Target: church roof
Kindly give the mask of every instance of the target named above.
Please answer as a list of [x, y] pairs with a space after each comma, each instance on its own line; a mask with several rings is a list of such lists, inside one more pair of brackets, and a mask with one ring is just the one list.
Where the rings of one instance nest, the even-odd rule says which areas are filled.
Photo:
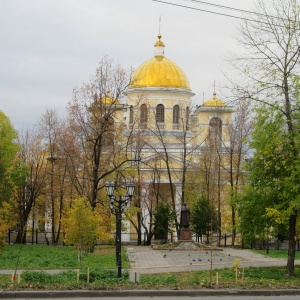
[[221, 100], [216, 97], [216, 93], [214, 92], [213, 96], [214, 97], [209, 100], [208, 100], [202, 104], [202, 106], [215, 107], [216, 107], [226, 106], [226, 104]]
[[119, 105], [121, 104], [119, 100], [115, 98], [114, 98], [110, 95], [110, 91], [108, 90], [106, 93], [105, 98], [104, 96], [101, 100], [103, 104], [108, 105]]

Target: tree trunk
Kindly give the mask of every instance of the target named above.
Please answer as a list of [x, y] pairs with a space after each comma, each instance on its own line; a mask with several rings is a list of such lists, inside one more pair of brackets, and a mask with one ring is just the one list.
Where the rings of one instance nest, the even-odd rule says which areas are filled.
[[17, 244], [26, 244], [26, 232], [24, 224], [20, 224], [18, 230], [17, 236], [15, 242]]
[[26, 244], [26, 240], [27, 226], [28, 218], [32, 207], [32, 203], [35, 201], [31, 199], [26, 203], [27, 207], [21, 212], [20, 213], [20, 218], [18, 232], [15, 243], [20, 244]]
[[236, 220], [235, 215], [235, 209], [233, 205], [231, 207], [232, 212], [231, 210], [232, 222], [232, 236], [231, 247], [234, 248], [235, 241], [236, 235], [236, 229], [235, 218]]
[[221, 170], [220, 166], [221, 162], [220, 152], [219, 151], [221, 149], [218, 149], [218, 187], [217, 186], [218, 192], [218, 204], [217, 202], [218, 209], [218, 213], [217, 217], [218, 221], [218, 247], [220, 247], [222, 235], [222, 231], [221, 224], [222, 223], [221, 216]]
[[138, 211], [137, 216], [138, 227], [137, 232], [137, 245], [142, 245], [142, 239], [141, 224], [141, 213], [139, 212]]
[[55, 209], [54, 184], [54, 160], [51, 152], [51, 171], [50, 186], [50, 190], [51, 196], [50, 194], [51, 200], [51, 241], [52, 245], [55, 245]]
[[288, 257], [286, 271], [287, 276], [294, 276], [294, 262], [295, 258], [296, 242], [296, 227], [297, 213], [294, 213], [294, 214], [290, 216], [289, 223], [289, 240], [288, 253]]
[[151, 245], [151, 243], [153, 236], [153, 232], [149, 232], [147, 235], [146, 245], [149, 245], [147, 246]]

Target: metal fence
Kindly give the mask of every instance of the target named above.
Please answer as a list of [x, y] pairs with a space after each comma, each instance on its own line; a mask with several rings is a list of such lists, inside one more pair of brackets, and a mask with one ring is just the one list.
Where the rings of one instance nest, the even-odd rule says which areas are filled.
[[[202, 237], [194, 235], [192, 240], [197, 243], [201, 243], [206, 244], [211, 243], [215, 246], [223, 247], [224, 248], [233, 246], [230, 244], [232, 243], [231, 234], [225, 234], [219, 239], [219, 235], [215, 235], [211, 238], [204, 235]], [[26, 237], [26, 244], [31, 244], [48, 245], [52, 244], [52, 232], [41, 231], [37, 230], [32, 230], [27, 232]], [[280, 242], [276, 240], [272, 240], [264, 241], [258, 240], [260, 241], [253, 241], [249, 247], [252, 249], [263, 250], [269, 249], [280, 250], [286, 250], [288, 247], [288, 242], [286, 241]], [[129, 245], [138, 245], [138, 233], [122, 233], [122, 243]], [[10, 229], [6, 237], [6, 243], [11, 244], [15, 244], [18, 232]], [[97, 241], [97, 245], [110, 244], [115, 244], [115, 233], [111, 233], [111, 239], [103, 241], [99, 240]], [[244, 248], [241, 236], [238, 236], [235, 243], [234, 248]], [[152, 244], [161, 244], [169, 242], [172, 242], [172, 239], [166, 240], [162, 240], [153, 238], [151, 241]], [[142, 245], [146, 245], [147, 238], [146, 234], [142, 234], [141, 241]], [[57, 245], [64, 245], [63, 234], [62, 233]], [[297, 241], [297, 250], [300, 251], [300, 243]], [[57, 234], [55, 232], [55, 237]]]
[[[37, 244], [44, 245], [51, 244], [52, 237], [52, 233], [50, 232], [41, 232], [38, 230], [31, 230], [26, 233], [26, 244]], [[18, 233], [16, 230], [9, 230], [9, 231], [6, 238], [6, 243], [10, 244], [14, 244], [16, 241]], [[63, 245], [63, 240], [64, 239], [60, 238], [57, 244], [59, 244]], [[55, 235], [57, 234], [56, 232]]]

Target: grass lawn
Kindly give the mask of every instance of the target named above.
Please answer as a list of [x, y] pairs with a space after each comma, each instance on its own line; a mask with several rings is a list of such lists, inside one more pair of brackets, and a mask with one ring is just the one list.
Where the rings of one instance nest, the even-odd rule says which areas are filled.
[[[124, 252], [123, 255], [123, 274], [122, 278], [117, 278], [117, 272], [115, 264], [115, 246], [100, 246], [95, 248], [95, 254], [83, 254], [83, 264], [82, 271], [78, 280], [76, 269], [80, 267], [77, 261], [77, 251], [74, 247], [52, 246], [28, 245], [9, 245], [4, 248], [3, 254], [0, 258], [0, 269], [15, 269], [19, 259], [19, 264], [18, 269], [23, 269], [30, 270], [22, 273], [20, 282], [15, 281], [11, 283], [11, 275], [0, 275], [0, 288], [7, 290], [42, 289], [58, 290], [75, 289], [150, 289], [169, 288], [173, 289], [204, 288], [218, 288], [222, 289], [231, 288], [251, 289], [300, 288], [300, 266], [295, 266], [295, 276], [291, 278], [285, 276], [285, 267], [246, 268], [238, 271], [238, 277], [237, 279], [235, 269], [231, 268], [227, 269], [213, 270], [211, 275], [209, 271], [200, 271], [176, 273], [165, 273], [157, 275], [140, 275], [140, 283], [134, 283], [130, 282], [126, 270], [129, 266]], [[43, 270], [52, 268], [57, 269], [64, 269], [62, 274], [48, 274]], [[90, 270], [90, 280], [88, 284], [86, 271], [89, 266]], [[37, 269], [42, 270], [38, 272], [32, 271]], [[218, 286], [217, 283], [217, 271], [218, 273]]]
[[[266, 250], [255, 250], [255, 252], [265, 255], [266, 257], [275, 258], [287, 258], [288, 254], [287, 250], [269, 250], [269, 254], [267, 254]], [[296, 259], [300, 259], [300, 251], [296, 251], [295, 258]]]
[[[70, 246], [58, 246], [36, 245], [7, 245], [4, 249], [1, 257], [0, 255], [0, 269], [45, 269], [76, 269], [81, 267], [78, 261], [78, 257], [77, 248]], [[82, 268], [93, 268], [108, 269], [115, 268], [115, 246], [102, 246], [100, 247], [96, 247], [94, 253], [82, 253]], [[123, 260], [123, 264], [124, 268], [128, 268], [128, 264], [125, 254]]]
[[[285, 267], [270, 267], [248, 268], [244, 268], [244, 280], [242, 274], [242, 270], [239, 270], [237, 281], [236, 280], [236, 271], [232, 268], [213, 270], [212, 275], [212, 288], [219, 288], [224, 289], [231, 288], [254, 289], [271, 289], [278, 288], [278, 289], [295, 288], [300, 289], [300, 266], [295, 268], [296, 272], [296, 276], [291, 278], [286, 277], [285, 272]], [[174, 274], [148, 275], [142, 276], [141, 280], [141, 284], [143, 284], [144, 288], [151, 287], [164, 288], [162, 287], [179, 288], [201, 288], [210, 287], [210, 271], [193, 271], [195, 272], [175, 273]], [[218, 286], [216, 285], [217, 271], [218, 273]]]

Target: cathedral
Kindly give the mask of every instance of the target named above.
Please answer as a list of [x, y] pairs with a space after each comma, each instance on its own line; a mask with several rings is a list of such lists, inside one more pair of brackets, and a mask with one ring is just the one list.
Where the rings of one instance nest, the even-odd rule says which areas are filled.
[[[139, 166], [139, 180], [143, 182], [143, 187], [140, 192], [143, 223], [146, 231], [151, 222], [150, 215], [150, 209], [152, 208], [151, 199], [158, 199], [171, 202], [179, 217], [181, 205], [185, 202], [187, 175], [197, 176], [201, 160], [207, 161], [206, 152], [211, 153], [217, 146], [219, 158], [223, 148], [229, 146], [230, 141], [229, 132], [232, 121], [232, 108], [216, 97], [215, 91], [213, 91], [213, 98], [201, 104], [193, 105], [191, 98], [195, 95], [192, 91], [186, 74], [177, 64], [165, 56], [165, 47], [160, 33], [154, 47], [154, 56], [137, 68], [133, 75], [129, 86], [125, 94], [126, 102], [129, 108], [126, 112], [125, 122], [128, 129], [135, 138], [135, 147], [132, 151], [132, 155], [141, 159]], [[224, 206], [219, 195], [215, 206], [220, 216]], [[174, 240], [178, 238], [175, 231]], [[219, 183], [223, 180], [218, 177]], [[216, 176], [212, 181], [217, 181]]]
[[[125, 157], [124, 170], [129, 171], [122, 174], [123, 169], [117, 174], [133, 181], [136, 187], [134, 196], [130, 204], [132, 214], [129, 221], [124, 220], [122, 237], [122, 241], [143, 240], [150, 244], [152, 239], [179, 241], [181, 234], [181, 213], [183, 207], [191, 206], [203, 193], [216, 212], [218, 224], [218, 236], [221, 237], [221, 232], [230, 232], [232, 223], [230, 219], [230, 206], [227, 202], [228, 184], [228, 175], [224, 171], [229, 162], [230, 134], [232, 123], [233, 109], [218, 98], [214, 90], [212, 98], [202, 103], [197, 99], [192, 102], [193, 93], [188, 78], [183, 70], [173, 61], [165, 57], [165, 46], [160, 33], [154, 47], [154, 57], [141, 64], [131, 76], [130, 83], [120, 100], [105, 89], [105, 97], [98, 99], [98, 94], [94, 95], [92, 104], [89, 108], [91, 127], [96, 129], [91, 133], [102, 131], [104, 157], [101, 161], [102, 166], [106, 171], [106, 164], [112, 163], [115, 157], [122, 159]], [[44, 224], [46, 233], [54, 239], [55, 220], [53, 191], [49, 187], [46, 193]], [[167, 223], [161, 235], [155, 233], [154, 226], [155, 217], [154, 212], [160, 203], [169, 205], [172, 212], [172, 224]], [[57, 173], [65, 166], [58, 164], [63, 161], [49, 155], [46, 164], [54, 170], [54, 160]], [[78, 154], [76, 166], [85, 165], [88, 170], [92, 160]], [[29, 227], [38, 228], [38, 213], [29, 222]], [[117, 150], [110, 161], [112, 145], [118, 145]], [[109, 113], [109, 117], [103, 118], [102, 112]], [[86, 169], [80, 167], [76, 172], [81, 172]], [[101, 120], [107, 127], [103, 131]], [[100, 140], [92, 135], [91, 140]], [[81, 178], [86, 183], [85, 178], [80, 174]], [[117, 171], [110, 176], [116, 176]], [[86, 138], [83, 134], [83, 143]], [[89, 191], [88, 184], [85, 188]]]

